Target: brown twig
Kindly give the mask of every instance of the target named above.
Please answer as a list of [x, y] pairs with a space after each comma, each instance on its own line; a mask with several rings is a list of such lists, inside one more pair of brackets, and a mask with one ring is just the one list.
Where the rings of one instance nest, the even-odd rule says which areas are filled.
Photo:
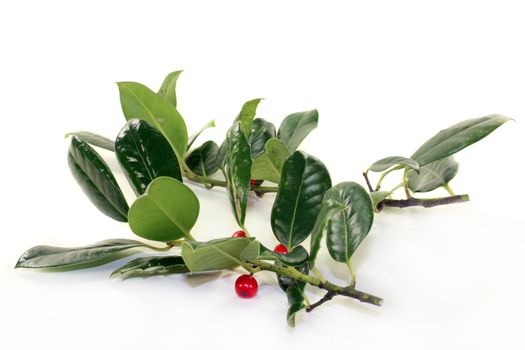
[[411, 207], [416, 206], [421, 206], [427, 208], [443, 205], [459, 203], [465, 202], [469, 201], [469, 197], [466, 193], [462, 195], [458, 195], [445, 197], [424, 199], [411, 197], [411, 198], [399, 200], [393, 199], [385, 199], [377, 204], [377, 208], [379, 211], [386, 207], [401, 208]]

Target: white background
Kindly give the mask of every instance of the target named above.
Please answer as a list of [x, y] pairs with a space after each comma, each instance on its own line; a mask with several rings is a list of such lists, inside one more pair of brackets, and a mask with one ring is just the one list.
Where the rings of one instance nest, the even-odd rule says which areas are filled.
[[[0, 265], [0, 349], [150, 349], [313, 348], [337, 346], [353, 349], [524, 349], [525, 307], [523, 274], [525, 243], [523, 203], [525, 87], [525, 14], [518, 2], [502, 1], [400, 1], [332, 2], [164, 1], [46, 1], [0, 2], [0, 83], [2, 219]], [[388, 155], [410, 155], [420, 144], [439, 130], [463, 119], [501, 113], [517, 119], [457, 156], [462, 168], [451, 185], [457, 193], [470, 193], [471, 203], [431, 209], [386, 210], [376, 217], [374, 228], [355, 256], [359, 288], [385, 298], [381, 309], [339, 298], [308, 315], [298, 316], [296, 329], [287, 328], [285, 317], [287, 302], [270, 274], [258, 276], [261, 287], [255, 300], [240, 300], [232, 291], [237, 272], [223, 273], [212, 278], [175, 276], [124, 281], [108, 280], [108, 275], [123, 261], [88, 270], [56, 274], [12, 270], [22, 251], [37, 244], [80, 246], [108, 238], [134, 238], [126, 224], [117, 223], [100, 214], [85, 197], [70, 175], [66, 162], [67, 142], [62, 136], [69, 131], [88, 130], [114, 137], [124, 122], [114, 81], [139, 81], [156, 90], [167, 72], [184, 68], [178, 87], [179, 107], [191, 133], [213, 117], [219, 127], [205, 133], [200, 141], [211, 138], [219, 142], [244, 101], [263, 96], [258, 115], [278, 124], [289, 113], [316, 108], [320, 111], [320, 124], [301, 148], [324, 160], [335, 182], [346, 180], [362, 181], [360, 174], [371, 162]], [[192, 234], [200, 239], [228, 236], [237, 228], [223, 190], [194, 188], [201, 200], [201, 214]], [[275, 245], [268, 220], [273, 198], [270, 194], [263, 199], [251, 198], [247, 226], [264, 244]], [[342, 284], [347, 279], [345, 267], [331, 262], [325, 252], [319, 265], [324, 273]], [[104, 153], [111, 166], [118, 166], [109, 153]], [[308, 290], [313, 300], [321, 295], [314, 289]], [[126, 186], [126, 196], [134, 197]]]

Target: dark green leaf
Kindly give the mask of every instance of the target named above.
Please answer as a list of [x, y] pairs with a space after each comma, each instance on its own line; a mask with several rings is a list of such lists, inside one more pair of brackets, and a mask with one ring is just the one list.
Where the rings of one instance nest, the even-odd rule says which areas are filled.
[[189, 150], [195, 141], [200, 135], [202, 132], [209, 128], [217, 126], [215, 124], [215, 120], [211, 120], [199, 130], [195, 133], [191, 135], [188, 141], [187, 151], [188, 150]]
[[256, 260], [273, 260], [278, 261], [286, 265], [291, 266], [299, 266], [303, 264], [308, 260], [308, 252], [301, 245], [297, 246], [287, 254], [283, 254], [277, 253], [272, 250], [270, 250], [265, 247], [261, 245], [260, 255]]
[[219, 148], [215, 142], [211, 141], [207, 141], [199, 147], [195, 149], [188, 155], [186, 159], [186, 163], [190, 170], [196, 174], [202, 176], [207, 177], [214, 174], [219, 168], [217, 157], [218, 152]]
[[280, 140], [273, 138], [268, 140], [265, 146], [264, 152], [255, 158], [252, 163], [251, 174], [252, 178], [260, 180], [268, 180], [275, 183], [279, 183], [283, 166], [286, 160], [289, 156], [289, 152], [287, 146]]
[[182, 182], [182, 176], [178, 160], [171, 146], [162, 133], [143, 120], [134, 119], [129, 121], [120, 132], [115, 143], [115, 149], [117, 157], [129, 182], [137, 195], [143, 194], [151, 181], [160, 176], [166, 176], [174, 178]]
[[135, 277], [147, 277], [159, 275], [179, 274], [188, 273], [189, 271], [181, 256], [153, 256], [138, 258], [131, 261], [113, 272], [111, 276], [117, 276], [125, 279]]
[[290, 327], [295, 327], [295, 317], [298, 312], [305, 308], [303, 292], [299, 288], [292, 286], [287, 289], [287, 295], [289, 307], [287, 314], [287, 322]]
[[224, 238], [214, 240], [207, 242], [203, 242], [185, 241], [182, 246], [182, 256], [187, 266], [191, 272], [197, 272], [210, 271], [235, 268], [242, 263], [241, 254], [245, 248], [249, 245], [253, 238]]
[[158, 177], [150, 183], [145, 193], [136, 199], [129, 211], [129, 224], [132, 231], [139, 236], [150, 240], [167, 242], [176, 240], [182, 238], [193, 239], [190, 232], [198, 217], [199, 213], [199, 202], [196, 196], [191, 189], [174, 178], [166, 177]]
[[278, 138], [285, 143], [291, 152], [295, 151], [304, 139], [311, 131], [317, 127], [318, 119], [318, 110], [312, 110], [310, 111], [300, 112], [289, 115], [283, 120], [279, 128], [278, 134]]
[[236, 117], [235, 122], [240, 121], [245, 138], [248, 138], [252, 127], [253, 121], [258, 105], [262, 99], [259, 98], [248, 101], [244, 103], [240, 112], [238, 116]]
[[265, 145], [269, 139], [276, 137], [276, 130], [274, 124], [265, 120], [261, 118], [257, 118], [253, 120], [253, 124], [248, 138], [248, 142], [250, 146], [251, 152], [251, 158], [254, 159], [264, 151]]
[[411, 168], [417, 170], [419, 169], [419, 164], [415, 160], [408, 158], [397, 156], [390, 156], [392, 157], [387, 157], [379, 160], [374, 163], [370, 166], [369, 170], [375, 172], [381, 172], [395, 165], [400, 165], [404, 167]]
[[449, 157], [433, 162], [421, 167], [419, 171], [419, 174], [414, 171], [408, 171], [408, 188], [414, 192], [429, 192], [441, 186], [446, 186], [456, 175], [460, 165], [454, 160], [453, 156], [449, 156]]
[[180, 70], [181, 71], [175, 71], [167, 75], [164, 80], [161, 87], [158, 92], [158, 94], [168, 101], [174, 106], [177, 107], [176, 88], [177, 81], [180, 75], [184, 71]]
[[74, 136], [71, 141], [68, 156], [68, 161], [71, 172], [78, 183], [91, 202], [102, 212], [106, 215], [118, 221], [127, 222], [128, 205], [110, 169], [98, 153], [85, 142]]
[[225, 169], [227, 150], [228, 152], [228, 147], [227, 140], [224, 140], [221, 144], [218, 151], [217, 156], [217, 161], [220, 169], [224, 170]]
[[441, 131], [426, 142], [410, 157], [419, 163], [420, 167], [433, 162], [447, 157], [482, 139], [510, 119], [502, 115], [495, 114], [484, 117], [466, 120]]
[[[280, 287], [283, 291], [286, 291], [289, 287], [293, 286], [297, 287], [302, 291], [304, 291], [305, 286], [305, 282], [301, 282], [291, 278], [287, 276], [279, 275], [278, 276], [278, 283]], [[307, 259], [303, 264], [300, 265], [295, 267], [296, 269], [297, 270], [303, 274], [308, 275], [309, 271], [309, 264]], [[278, 261], [276, 261], [275, 264], [284, 266], [285, 265]]]
[[114, 151], [115, 147], [114, 141], [110, 139], [100, 135], [93, 133], [85, 131], [80, 131], [76, 132], [72, 132], [65, 135], [67, 137], [71, 136], [75, 136], [81, 140], [85, 142], [94, 146], [102, 148], [110, 151]]
[[228, 191], [231, 204], [237, 221], [240, 226], [244, 227], [245, 218], [249, 192], [250, 191], [251, 165], [250, 148], [243, 133], [240, 122], [236, 122], [229, 130], [227, 136], [227, 140], [228, 150], [226, 156], [226, 170]]
[[187, 128], [183, 119], [173, 104], [158, 95], [142, 84], [133, 82], [120, 82], [118, 84], [122, 109], [127, 120], [136, 119], [144, 120], [162, 132], [170, 143], [178, 157], [181, 160], [187, 148], [188, 140]]
[[[314, 268], [316, 258], [321, 246], [321, 242], [326, 226], [327, 221], [334, 212], [334, 208], [331, 204], [331, 201], [323, 201], [320, 210], [316, 218], [311, 234], [310, 249], [309, 260], [309, 264], [310, 268]], [[327, 195], [325, 192], [325, 198]]]
[[263, 260], [278, 261], [286, 265], [291, 266], [299, 266], [305, 263], [308, 259], [308, 252], [301, 246], [296, 246], [293, 250], [286, 254], [280, 254], [268, 249], [259, 242], [254, 240], [248, 245], [241, 255], [241, 260], [246, 261], [258, 261]]
[[331, 180], [328, 171], [322, 162], [317, 159], [302, 152], [297, 151], [286, 160], [283, 167], [282, 174], [279, 184], [279, 189], [272, 209], [271, 218], [272, 229], [276, 238], [290, 250], [308, 237], [312, 230], [317, 216], [321, 208], [321, 205], [324, 194], [331, 186]]
[[109, 239], [90, 245], [82, 247], [67, 248], [48, 246], [37, 246], [28, 250], [21, 256], [14, 268], [48, 268], [71, 267], [82, 268], [91, 263], [104, 260], [112, 256], [115, 256], [125, 250], [138, 247], [150, 247], [141, 242], [125, 239]]
[[353, 254], [360, 244], [368, 234], [372, 226], [374, 216], [371, 198], [365, 189], [355, 182], [344, 182], [335, 186], [326, 192], [323, 203], [326, 202], [329, 208], [329, 216], [326, 221], [327, 245], [329, 252], [333, 259], [339, 262], [349, 262]]

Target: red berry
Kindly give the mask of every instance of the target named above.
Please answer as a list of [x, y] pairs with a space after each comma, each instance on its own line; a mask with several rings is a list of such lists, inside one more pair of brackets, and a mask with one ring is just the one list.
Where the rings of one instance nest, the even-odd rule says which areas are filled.
[[258, 284], [256, 279], [252, 275], [244, 274], [237, 278], [235, 282], [235, 289], [238, 296], [242, 298], [251, 298], [255, 296], [257, 292], [258, 288]]
[[283, 244], [279, 244], [274, 248], [274, 252], [281, 254], [286, 254], [288, 253], [288, 249]]
[[232, 237], [237, 238], [242, 237], [246, 237], [246, 233], [244, 231], [240, 230], [233, 233]]
[[257, 184], [257, 180], [253, 179], [250, 179], [250, 186], [255, 187]]

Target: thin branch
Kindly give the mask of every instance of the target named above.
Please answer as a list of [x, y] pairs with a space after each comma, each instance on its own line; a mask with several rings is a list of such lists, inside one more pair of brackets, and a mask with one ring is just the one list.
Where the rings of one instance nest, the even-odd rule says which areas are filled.
[[379, 203], [378, 202], [377, 208], [379, 211], [386, 207], [401, 208], [411, 207], [416, 206], [421, 206], [427, 208], [435, 207], [436, 206], [452, 204], [465, 202], [469, 201], [469, 197], [466, 193], [461, 195], [457, 195], [445, 197], [424, 199], [411, 197], [411, 198], [402, 200], [390, 199], [385, 199]]
[[296, 269], [286, 266], [279, 266], [263, 261], [253, 261], [255, 262], [243, 263], [242, 266], [251, 273], [261, 270], [265, 270], [277, 273], [277, 274], [289, 277], [297, 281], [301, 281], [325, 290], [335, 296], [340, 295], [352, 298], [360, 301], [378, 306], [382, 304], [382, 299], [373, 295], [363, 292], [349, 286], [345, 287], [339, 286], [327, 281], [321, 282], [320, 279], [309, 275], [303, 274]]
[[326, 302], [331, 300], [336, 295], [332, 292], [327, 292], [321, 299], [307, 307], [306, 308], [306, 312], [309, 312], [313, 311], [313, 310]]
[[369, 177], [368, 179], [368, 174], [367, 172], [363, 172], [362, 174], [365, 179], [367, 187], [368, 187], [369, 191], [370, 192], [374, 192], [374, 191], [370, 182]]

